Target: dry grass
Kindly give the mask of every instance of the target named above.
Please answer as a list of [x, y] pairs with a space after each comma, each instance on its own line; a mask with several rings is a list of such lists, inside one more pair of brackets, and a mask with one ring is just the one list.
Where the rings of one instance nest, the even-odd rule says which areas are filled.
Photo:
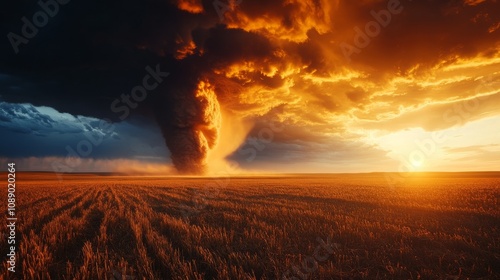
[[[227, 186], [214, 188], [214, 179], [67, 175], [60, 183], [53, 174], [36, 174], [18, 173], [17, 186], [19, 259], [16, 274], [6, 274], [6, 260], [7, 244], [2, 239], [0, 277], [7, 279], [115, 279], [282, 279], [284, 272], [301, 263], [318, 245], [317, 238], [329, 239], [338, 246], [328, 260], [320, 263], [308, 279], [500, 279], [500, 175], [495, 173], [485, 174], [461, 174], [460, 178], [441, 174], [414, 177], [407, 180], [404, 187], [390, 188], [382, 175], [356, 175], [231, 178]], [[4, 209], [6, 199], [2, 199], [0, 205]]]

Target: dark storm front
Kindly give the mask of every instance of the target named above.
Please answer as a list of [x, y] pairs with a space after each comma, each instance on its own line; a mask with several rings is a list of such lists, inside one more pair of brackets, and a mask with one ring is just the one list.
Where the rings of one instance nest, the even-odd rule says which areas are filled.
[[[160, 70], [160, 64], [156, 64], [154, 68], [148, 65], [145, 68], [146, 73], [143, 77], [140, 84], [132, 88], [129, 94], [121, 94], [120, 99], [115, 99], [110, 105], [110, 110], [117, 115], [120, 121], [123, 121], [130, 117], [132, 111], [138, 107], [140, 102], [143, 102], [148, 96], [148, 94], [153, 92], [171, 73]], [[65, 159], [52, 162], [52, 169], [56, 174], [59, 180], [62, 181], [62, 174], [75, 171], [81, 163], [78, 159], [90, 157], [94, 148], [100, 146], [107, 137], [111, 137], [115, 130], [114, 123], [108, 119], [104, 119], [99, 122], [99, 129], [105, 133], [103, 135], [99, 134], [85, 133], [83, 135], [85, 139], [80, 140], [75, 147], [66, 144], [67, 155]]]
[[34, 38], [38, 33], [40, 29], [44, 27], [48, 24], [50, 19], [56, 16], [59, 12], [61, 6], [68, 4], [71, 0], [53, 0], [45, 1], [39, 0], [38, 4], [40, 8], [37, 12], [35, 12], [30, 20], [25, 16], [21, 18], [22, 25], [20, 35], [16, 33], [12, 32], [8, 33], [7, 37], [15, 53], [17, 54], [21, 51], [19, 48], [21, 44], [27, 45], [30, 39]]

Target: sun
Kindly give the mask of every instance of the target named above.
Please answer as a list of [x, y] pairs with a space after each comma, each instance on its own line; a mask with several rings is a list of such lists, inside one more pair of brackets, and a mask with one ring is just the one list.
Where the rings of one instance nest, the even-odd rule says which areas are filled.
[[416, 170], [412, 170], [415, 171], [418, 169], [422, 169], [425, 164], [425, 160], [420, 160], [422, 161], [412, 161], [411, 164]]

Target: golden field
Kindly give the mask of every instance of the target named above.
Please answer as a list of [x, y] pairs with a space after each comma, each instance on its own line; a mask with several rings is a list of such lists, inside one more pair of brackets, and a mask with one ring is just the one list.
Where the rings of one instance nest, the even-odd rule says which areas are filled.
[[[388, 184], [385, 174], [304, 175], [207, 178], [99, 175], [94, 174], [64, 175], [61, 181], [52, 173], [27, 173], [17, 172], [16, 184], [18, 260], [15, 273], [6, 271], [8, 246], [3, 237], [0, 248], [1, 257], [0, 276], [6, 279], [500, 279], [500, 173], [447, 173], [413, 174], [397, 185]], [[330, 243], [327, 258], [319, 260], [315, 255], [320, 242]], [[7, 190], [3, 188], [0, 206], [6, 210]]]

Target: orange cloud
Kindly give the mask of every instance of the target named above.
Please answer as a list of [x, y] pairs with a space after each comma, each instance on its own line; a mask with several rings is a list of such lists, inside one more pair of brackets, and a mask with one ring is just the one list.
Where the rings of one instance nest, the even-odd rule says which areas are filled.
[[177, 0], [177, 5], [179, 9], [190, 13], [197, 14], [201, 13], [204, 11], [202, 3], [200, 0]]

